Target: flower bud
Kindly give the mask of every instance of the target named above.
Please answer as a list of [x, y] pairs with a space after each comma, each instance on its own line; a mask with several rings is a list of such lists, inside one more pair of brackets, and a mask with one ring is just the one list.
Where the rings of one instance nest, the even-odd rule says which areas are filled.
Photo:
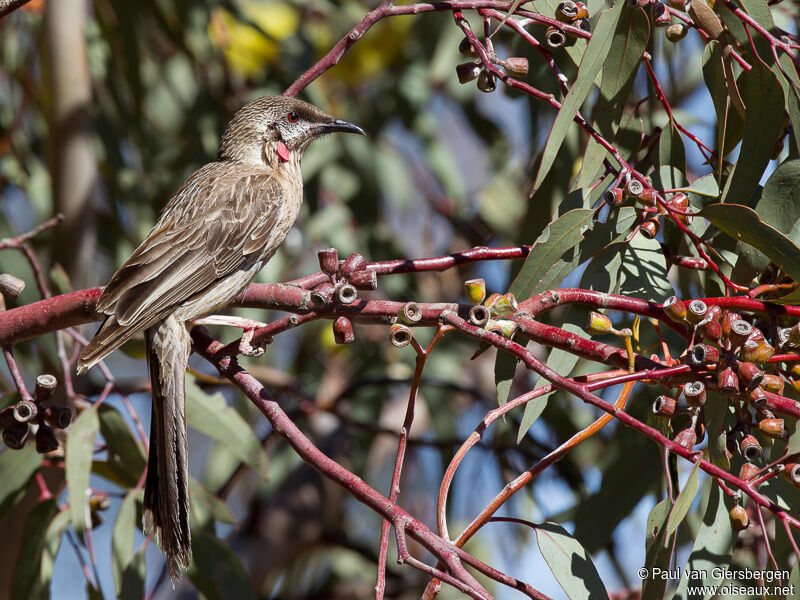
[[688, 32], [688, 29], [686, 25], [682, 23], [675, 23], [670, 25], [666, 29], [666, 36], [669, 41], [673, 43], [676, 43], [684, 38]]
[[687, 450], [692, 451], [697, 442], [697, 435], [694, 426], [690, 426], [685, 429], [678, 432], [673, 441]]
[[722, 329], [720, 321], [718, 318], [713, 318], [709, 313], [697, 326], [697, 329], [703, 339], [710, 342], [715, 343], [719, 341], [722, 337]]
[[619, 206], [624, 200], [624, 193], [622, 189], [617, 187], [605, 189], [604, 195], [604, 199], [605, 203], [612, 207], [615, 206]]
[[495, 76], [484, 69], [480, 73], [478, 77], [477, 86], [479, 90], [485, 93], [490, 93], [496, 90], [496, 80]]
[[731, 326], [733, 322], [741, 319], [741, 316], [737, 313], [729, 311], [724, 311], [721, 318], [721, 323], [723, 335], [727, 338], [730, 338], [731, 334]]
[[771, 438], [780, 439], [787, 437], [787, 432], [784, 425], [784, 420], [781, 418], [765, 418], [759, 422], [759, 430], [765, 435]]
[[472, 304], [479, 304], [483, 302], [486, 297], [486, 285], [485, 280], [481, 278], [471, 279], [464, 282], [465, 293], [468, 301]]
[[706, 397], [706, 388], [704, 383], [700, 381], [693, 381], [691, 382], [687, 382], [683, 387], [683, 391], [687, 404], [694, 407], [705, 405]]
[[474, 80], [479, 76], [482, 71], [482, 67], [478, 63], [469, 62], [467, 63], [462, 63], [456, 66], [456, 71], [458, 79], [461, 84], [464, 84]]
[[748, 340], [759, 342], [766, 340], [764, 334], [759, 328], [754, 327], [750, 335], [749, 334]]
[[583, 19], [588, 19], [589, 15], [588, 9], [586, 5], [582, 2], [576, 2], [577, 8], [577, 14], [574, 20]]
[[606, 316], [600, 313], [594, 311], [590, 311], [588, 316], [587, 323], [584, 329], [590, 335], [604, 335], [612, 332], [613, 328], [611, 320]]
[[759, 471], [759, 467], [749, 462], [744, 462], [740, 468], [739, 477], [741, 479], [747, 481], [755, 477]]
[[730, 523], [733, 530], [740, 531], [747, 529], [749, 525], [749, 519], [746, 511], [741, 505], [736, 505], [730, 510], [729, 515]]
[[760, 384], [761, 388], [768, 392], [776, 394], [783, 395], [784, 387], [784, 379], [779, 375], [769, 374], [765, 374]]
[[352, 274], [348, 277], [348, 281], [357, 289], [362, 290], [373, 290], [377, 289], [377, 274], [375, 270], [366, 267], [364, 270], [358, 271]]
[[366, 268], [367, 263], [365, 258], [361, 255], [357, 253], [353, 253], [342, 263], [341, 272], [344, 277], [348, 278], [353, 274]]
[[477, 304], [470, 308], [469, 317], [469, 322], [477, 327], [484, 327], [490, 318], [490, 313], [489, 309], [482, 305]]
[[708, 311], [708, 306], [703, 301], [695, 299], [689, 302], [687, 309], [687, 320], [690, 324], [695, 325], [699, 324], [705, 317]]
[[673, 417], [676, 411], [676, 401], [675, 399], [665, 395], [659, 395], [654, 401], [652, 407], [652, 413], [658, 417], [669, 418]]
[[337, 344], [345, 344], [353, 342], [355, 338], [351, 321], [345, 317], [339, 317], [334, 321], [333, 326], [334, 339]]
[[42, 374], [37, 377], [35, 387], [34, 394], [38, 402], [41, 402], [50, 398], [53, 394], [57, 386], [57, 380], [55, 376], [50, 374]]
[[655, 218], [645, 220], [640, 227], [640, 233], [647, 239], [654, 239], [657, 235], [659, 231], [661, 225], [659, 219]]
[[8, 448], [14, 450], [20, 450], [24, 445], [29, 433], [29, 427], [27, 423], [16, 422], [10, 426], [3, 429], [2, 434], [2, 439]]
[[675, 296], [671, 296], [663, 303], [662, 308], [666, 315], [672, 320], [676, 322], [683, 322], [686, 316], [687, 312], [685, 304]]
[[320, 267], [323, 272], [329, 275], [333, 275], [336, 271], [338, 267], [338, 252], [336, 248], [329, 248], [327, 249], [319, 250], [317, 253]]
[[390, 341], [395, 347], [401, 348], [410, 344], [413, 338], [411, 331], [407, 326], [400, 324], [395, 324], [391, 326]]
[[501, 63], [502, 66], [509, 76], [517, 78], [523, 78], [527, 76], [529, 68], [528, 59], [523, 57], [511, 57]]
[[785, 467], [782, 472], [783, 477], [791, 484], [796, 488], [800, 488], [800, 463], [787, 463]]
[[762, 454], [762, 448], [758, 440], [752, 435], [745, 435], [739, 443], [740, 453], [748, 462], [753, 462], [759, 459]]
[[557, 49], [563, 47], [566, 42], [566, 36], [562, 30], [554, 26], [546, 28], [545, 37], [546, 45], [552, 49]]
[[741, 361], [752, 362], [761, 365], [766, 364], [775, 353], [775, 349], [765, 340], [757, 342], [751, 338], [743, 344], [739, 352], [739, 357]]
[[737, 372], [739, 379], [745, 382], [749, 388], [754, 388], [759, 386], [763, 380], [764, 376], [764, 372], [751, 362], [739, 362], [737, 368]]
[[754, 408], [758, 408], [762, 407], [766, 404], [767, 400], [766, 392], [759, 387], [751, 389], [748, 393], [748, 401]]
[[398, 321], [407, 325], [413, 325], [419, 323], [423, 317], [421, 307], [415, 302], [407, 302], [401, 306], [398, 312]]
[[700, 366], [709, 363], [716, 363], [719, 359], [719, 350], [715, 347], [704, 344], [695, 344], [687, 354], [687, 362], [693, 366]]
[[72, 418], [72, 412], [67, 406], [49, 406], [44, 411], [44, 417], [46, 422], [52, 427], [58, 429], [65, 429], [70, 425]]
[[6, 298], [11, 299], [16, 299], [25, 287], [25, 282], [21, 279], [9, 273], [0, 274], [0, 294]]
[[738, 392], [739, 386], [738, 377], [732, 368], [728, 367], [719, 371], [717, 379], [717, 385], [720, 392], [726, 394]]
[[41, 454], [46, 454], [54, 451], [59, 448], [59, 443], [53, 430], [51, 427], [45, 424], [40, 424], [35, 436], [35, 441], [36, 451]]
[[728, 337], [731, 343], [735, 347], [737, 347], [744, 343], [753, 332], [753, 328], [751, 324], [743, 320], [740, 319], [730, 322], [730, 330]]
[[479, 55], [468, 38], [464, 37], [459, 44], [459, 52], [463, 55], [472, 58], [478, 58]]
[[671, 21], [671, 16], [665, 5], [659, 2], [656, 2], [651, 5], [651, 17], [653, 24], [657, 27], [664, 27], [669, 25]]
[[38, 407], [34, 402], [26, 400], [22, 400], [14, 406], [14, 418], [21, 423], [26, 423], [35, 419], [38, 413]]
[[518, 326], [514, 321], [510, 321], [506, 319], [489, 319], [486, 323], [486, 331], [490, 331], [498, 335], [502, 335], [504, 338], [511, 339], [517, 331]]
[[669, 5], [673, 8], [677, 10], [686, 11], [689, 4], [689, 0], [668, 0]]
[[357, 290], [353, 285], [349, 284], [343, 284], [337, 287], [336, 296], [338, 301], [342, 304], [347, 305], [351, 304], [357, 300], [358, 296]]
[[636, 179], [632, 178], [627, 182], [625, 188], [625, 192], [627, 197], [636, 199], [641, 196], [645, 189], [644, 184], [640, 181]]
[[570, 23], [578, 18], [578, 7], [575, 1], [569, 0], [565, 0], [557, 5], [555, 12], [556, 19], [564, 23]]

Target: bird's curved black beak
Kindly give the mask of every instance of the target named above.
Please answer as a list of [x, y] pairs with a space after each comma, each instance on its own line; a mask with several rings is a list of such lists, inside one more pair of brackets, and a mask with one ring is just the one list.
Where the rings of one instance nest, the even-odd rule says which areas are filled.
[[326, 123], [322, 123], [317, 126], [320, 131], [324, 133], [340, 132], [360, 134], [361, 135], [366, 135], [366, 133], [358, 126], [349, 122], [339, 119], [334, 119], [331, 121]]

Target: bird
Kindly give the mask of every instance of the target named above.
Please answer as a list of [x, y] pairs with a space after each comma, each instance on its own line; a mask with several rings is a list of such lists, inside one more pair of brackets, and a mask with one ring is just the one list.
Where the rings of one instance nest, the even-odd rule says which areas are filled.
[[152, 390], [152, 406], [149, 451], [143, 501], [143, 531], [152, 535], [165, 554], [170, 576], [175, 582], [192, 562], [189, 515], [188, 451], [185, 412], [185, 373], [191, 351], [190, 329], [194, 321], [221, 309], [244, 290], [280, 246], [298, 216], [303, 197], [301, 159], [310, 142], [334, 131], [365, 135], [360, 127], [329, 115], [313, 105], [289, 96], [264, 96], [245, 105], [235, 113], [222, 135], [216, 159], [190, 175], [168, 202], [154, 227], [126, 262], [113, 275], [98, 300], [95, 310], [105, 318], [99, 329], [79, 355], [76, 371], [81, 375], [128, 340], [143, 332]]

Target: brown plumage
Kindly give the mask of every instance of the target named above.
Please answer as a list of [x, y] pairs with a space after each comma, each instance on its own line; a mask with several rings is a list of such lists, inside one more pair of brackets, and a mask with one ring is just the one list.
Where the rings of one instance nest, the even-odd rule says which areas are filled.
[[98, 301], [97, 311], [107, 316], [95, 336], [80, 354], [77, 371], [81, 374], [138, 333], [144, 332], [153, 394], [149, 458], [144, 497], [144, 531], [152, 531], [166, 555], [169, 571], [174, 580], [191, 562], [184, 379], [191, 344], [186, 322], [219, 310], [243, 290], [279, 247], [296, 219], [302, 200], [301, 156], [311, 141], [327, 133], [337, 131], [364, 133], [359, 127], [331, 117], [310, 104], [288, 97], [270, 96], [251, 102], [238, 111], [227, 128], [220, 143], [217, 161], [206, 165], [190, 176], [168, 203], [155, 227], [111, 280]]

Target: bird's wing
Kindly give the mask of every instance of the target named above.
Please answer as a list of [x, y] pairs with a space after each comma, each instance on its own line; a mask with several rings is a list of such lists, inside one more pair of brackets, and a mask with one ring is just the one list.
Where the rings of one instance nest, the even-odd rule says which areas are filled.
[[112, 278], [98, 302], [96, 310], [107, 315], [106, 320], [94, 338], [81, 354], [79, 365], [82, 372], [138, 333], [160, 321], [180, 304], [202, 293], [218, 282], [251, 264], [269, 243], [277, 222], [284, 199], [284, 192], [279, 180], [271, 174], [262, 172], [247, 174], [218, 162], [196, 172], [182, 187], [167, 206], [159, 222], [133, 254]]

